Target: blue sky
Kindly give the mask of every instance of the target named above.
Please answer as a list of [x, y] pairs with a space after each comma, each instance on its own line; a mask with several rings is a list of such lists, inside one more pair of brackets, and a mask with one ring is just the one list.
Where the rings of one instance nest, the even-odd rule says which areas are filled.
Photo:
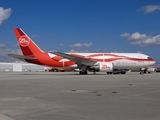
[[140, 52], [148, 55], [160, 63], [160, 0], [46, 0], [38, 0], [40, 1], [32, 0], [25, 0], [27, 1], [17, 0], [1, 0], [0, 9], [0, 61], [14, 61], [15, 59], [10, 58], [5, 54], [12, 53], [20, 54], [21, 52], [18, 45], [17, 46], [17, 41], [13, 32], [13, 28], [18, 27], [22, 28], [34, 41], [42, 50], [46, 51], [50, 51], [54, 50], [62, 52], [128, 52]]

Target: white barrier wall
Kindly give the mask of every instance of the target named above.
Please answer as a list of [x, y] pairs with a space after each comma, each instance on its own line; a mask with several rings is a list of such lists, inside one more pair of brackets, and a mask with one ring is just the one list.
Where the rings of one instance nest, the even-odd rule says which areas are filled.
[[22, 65], [20, 64], [13, 64], [13, 71], [22, 71]]
[[16, 72], [21, 71], [38, 71], [36, 72], [41, 71], [45, 71], [46, 67], [38, 65], [31, 64], [27, 63], [7, 63], [1, 62], [0, 65], [0, 71], [18, 71]]

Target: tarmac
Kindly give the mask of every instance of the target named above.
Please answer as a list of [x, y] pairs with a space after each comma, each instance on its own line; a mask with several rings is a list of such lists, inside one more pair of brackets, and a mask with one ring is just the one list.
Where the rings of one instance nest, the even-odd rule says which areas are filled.
[[105, 73], [101, 72], [94, 75], [90, 72], [89, 75], [79, 75], [78, 72], [0, 72], [0, 120], [160, 120], [160, 73], [154, 73], [141, 75], [137, 72], [131, 72], [124, 75], [108, 75]]

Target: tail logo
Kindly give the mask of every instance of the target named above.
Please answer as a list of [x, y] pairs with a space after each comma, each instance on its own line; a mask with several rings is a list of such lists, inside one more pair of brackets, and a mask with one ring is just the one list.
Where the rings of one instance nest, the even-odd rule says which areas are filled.
[[19, 44], [23, 47], [27, 47], [29, 45], [30, 41], [30, 39], [26, 36], [21, 36], [19, 39]]

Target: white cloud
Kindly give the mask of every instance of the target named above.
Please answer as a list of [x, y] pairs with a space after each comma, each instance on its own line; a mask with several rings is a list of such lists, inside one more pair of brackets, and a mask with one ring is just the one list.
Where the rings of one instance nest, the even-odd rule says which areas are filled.
[[60, 42], [59, 46], [63, 46], [62, 42], [61, 44]]
[[36, 34], [37, 35], [32, 35], [31, 38], [36, 38], [40, 37]]
[[100, 48], [98, 49], [94, 50], [97, 52], [107, 52], [106, 48]]
[[123, 37], [127, 37], [130, 36], [130, 33], [124, 33], [119, 36]]
[[0, 48], [7, 46], [3, 43], [1, 44], [0, 42]]
[[5, 9], [2, 8], [4, 7], [0, 7], [0, 25], [10, 17], [11, 12], [11, 8]]
[[141, 34], [138, 32], [136, 32], [132, 34], [129, 38], [129, 39], [134, 40], [144, 39], [147, 38], [146, 34]]
[[160, 45], [160, 34], [156, 36], [150, 36], [145, 34], [141, 34], [138, 32], [136, 32], [131, 35], [130, 36], [128, 39], [131, 43], [132, 44], [143, 46], [156, 45]]
[[68, 52], [71, 53], [79, 53], [79, 51], [72, 49]]
[[9, 49], [5, 48], [6, 49], [2, 48], [4, 49], [0, 49], [0, 62], [13, 62], [17, 60], [7, 55], [10, 53], [18, 54], [22, 54], [21, 50], [19, 49], [11, 49], [7, 48]]
[[84, 50], [80, 51], [73, 49], [72, 49], [67, 53], [88, 53], [90, 51], [88, 50]]
[[80, 47], [84, 46], [80, 43], [76, 43], [76, 44], [70, 46], [75, 47]]
[[88, 47], [92, 46], [92, 42], [88, 42], [90, 43], [77, 43], [73, 45], [70, 46], [72, 47]]
[[144, 11], [145, 15], [146, 14], [153, 12], [157, 10], [160, 10], [160, 5], [146, 5], [148, 6], [143, 6], [143, 7], [137, 10], [138, 11]]
[[6, 44], [2, 43], [0, 43], [0, 62], [12, 62], [17, 60], [7, 55], [10, 53], [19, 54], [23, 55], [22, 54], [22, 53], [20, 49], [14, 49], [8, 48], [7, 49]]

